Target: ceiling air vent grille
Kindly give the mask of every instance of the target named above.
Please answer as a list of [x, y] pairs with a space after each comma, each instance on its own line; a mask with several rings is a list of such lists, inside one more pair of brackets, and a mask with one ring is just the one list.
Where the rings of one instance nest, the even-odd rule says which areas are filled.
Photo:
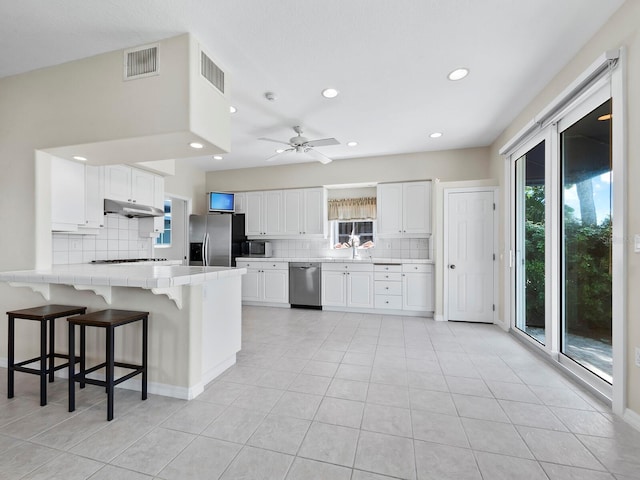
[[224, 93], [225, 74], [205, 53], [201, 51], [201, 75], [210, 83], [222, 93]]
[[129, 80], [151, 76], [159, 74], [159, 47], [157, 44], [129, 49], [124, 51], [124, 79]]

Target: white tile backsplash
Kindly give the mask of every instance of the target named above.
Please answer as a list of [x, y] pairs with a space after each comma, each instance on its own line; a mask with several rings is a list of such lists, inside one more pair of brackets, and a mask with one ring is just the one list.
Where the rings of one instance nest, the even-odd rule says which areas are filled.
[[[351, 249], [331, 249], [330, 240], [271, 240], [274, 257], [295, 258], [328, 257], [339, 258], [344, 257], [348, 259], [351, 255]], [[359, 251], [361, 256], [372, 256], [370, 258], [429, 259], [429, 239], [378, 239], [375, 248]]]
[[65, 264], [88, 263], [94, 260], [135, 258], [148, 258], [153, 257], [153, 238], [138, 237], [138, 219], [131, 219], [113, 214], [107, 214], [105, 221], [105, 227], [101, 229], [97, 235], [82, 235], [59, 233], [52, 233], [52, 260], [54, 265]]

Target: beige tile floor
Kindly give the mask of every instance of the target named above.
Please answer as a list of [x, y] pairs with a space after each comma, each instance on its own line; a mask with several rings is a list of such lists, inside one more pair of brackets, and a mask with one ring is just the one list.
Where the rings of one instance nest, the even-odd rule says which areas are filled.
[[496, 326], [434, 322], [429, 319], [248, 307], [243, 310], [243, 348], [236, 365], [209, 386], [197, 399], [189, 402], [153, 395], [145, 402], [139, 401], [139, 393], [118, 389], [114, 422], [107, 422], [103, 389], [89, 386], [77, 396], [78, 410], [67, 413], [65, 380], [53, 383], [47, 407], [39, 407], [37, 377], [18, 374], [15, 399], [6, 399], [6, 369], [0, 369], [0, 479], [184, 480], [195, 479], [382, 480], [387, 478], [454, 480], [546, 479], [557, 480], [640, 479], [640, 434], [613, 416], [607, 408], [559, 374]]

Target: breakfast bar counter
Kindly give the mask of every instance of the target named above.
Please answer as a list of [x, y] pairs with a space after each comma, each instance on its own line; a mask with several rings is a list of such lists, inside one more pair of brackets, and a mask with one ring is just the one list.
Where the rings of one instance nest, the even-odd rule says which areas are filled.
[[[246, 272], [245, 268], [197, 267], [173, 265], [106, 265], [76, 264], [72, 265], [57, 265], [43, 269], [0, 272], [0, 282], [5, 282], [14, 287], [26, 287], [41, 295], [41, 303], [76, 304], [86, 306], [90, 312], [109, 308], [149, 311], [149, 392], [179, 398], [192, 399], [202, 392], [205, 385], [235, 363], [236, 354], [241, 348], [241, 278]], [[139, 331], [132, 329], [117, 343], [120, 347], [115, 355], [133, 363], [139, 358]], [[87, 354], [90, 361], [92, 349], [98, 359], [103, 355], [101, 340], [87, 336]], [[66, 349], [66, 331], [56, 331], [56, 343]], [[134, 378], [122, 384], [124, 388], [140, 389]]]

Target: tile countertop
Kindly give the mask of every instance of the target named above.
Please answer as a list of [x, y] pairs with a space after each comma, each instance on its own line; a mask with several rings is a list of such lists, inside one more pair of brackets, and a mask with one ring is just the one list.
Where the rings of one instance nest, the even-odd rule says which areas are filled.
[[308, 262], [331, 263], [361, 263], [384, 264], [434, 264], [434, 260], [428, 259], [409, 259], [387, 258], [368, 258], [370, 257], [356, 259], [333, 257], [295, 257], [272, 257], [268, 258], [260, 257], [239, 257], [235, 260], [248, 262], [253, 261], [260, 261], [269, 262], [273, 261], [284, 262]]
[[175, 286], [201, 284], [207, 281], [232, 276], [246, 274], [246, 268], [213, 267], [140, 265], [70, 264], [72, 265], [55, 265], [48, 269], [29, 270], [5, 272], [0, 272], [0, 281], [22, 283], [117, 286], [126, 287], [157, 288], [163, 288]]

